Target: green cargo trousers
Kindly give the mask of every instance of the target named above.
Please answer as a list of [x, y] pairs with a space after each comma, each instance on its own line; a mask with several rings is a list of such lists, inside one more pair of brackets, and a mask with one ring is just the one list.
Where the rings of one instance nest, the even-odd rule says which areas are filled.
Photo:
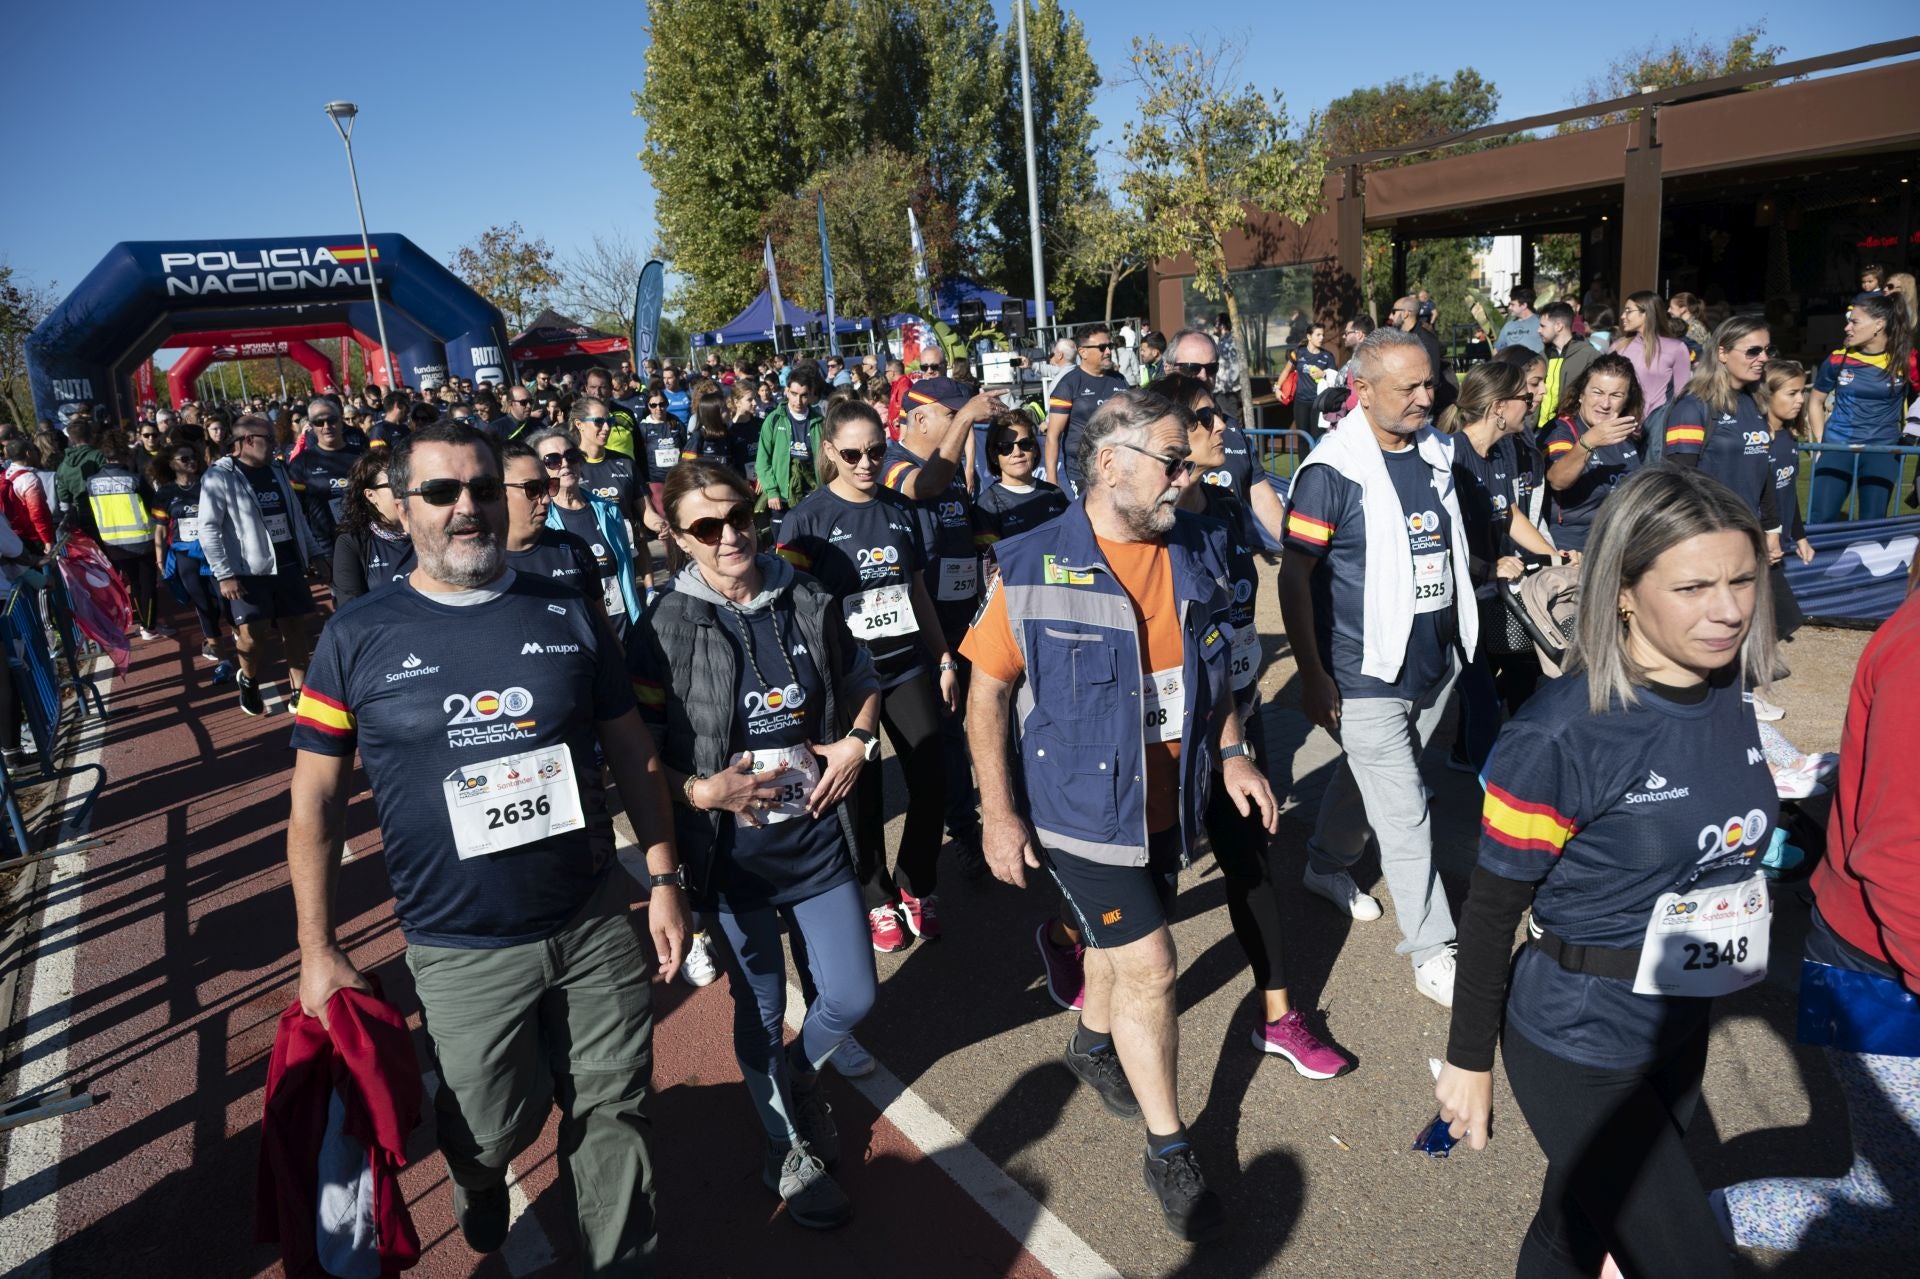
[[576, 1223], [584, 1274], [609, 1279], [652, 1274], [656, 1237], [648, 1095], [651, 1065], [650, 959], [625, 900], [626, 876], [611, 870], [581, 914], [550, 939], [506, 948], [469, 950], [410, 944], [406, 954], [421, 1003], [441, 1085], [434, 1101], [439, 1144], [454, 1183], [475, 1190], [499, 1185], [514, 1158], [535, 1140], [552, 1105], [560, 1107], [558, 1184]]

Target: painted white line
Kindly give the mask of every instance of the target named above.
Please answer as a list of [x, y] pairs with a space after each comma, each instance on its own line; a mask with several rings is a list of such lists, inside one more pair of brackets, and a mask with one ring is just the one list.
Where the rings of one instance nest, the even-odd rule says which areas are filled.
[[[508, 1173], [509, 1205], [509, 1233], [499, 1253], [513, 1276], [521, 1276], [552, 1264], [556, 1258], [552, 1245], [536, 1215], [530, 1212], [531, 1201], [521, 1183], [521, 1176], [510, 1167]], [[437, 1071], [422, 1070], [422, 1082], [429, 1108], [441, 1084]]]
[[[20, 1279], [42, 1279], [51, 1273], [50, 1256], [58, 1237], [59, 1164], [63, 1153], [65, 1117], [55, 1117], [14, 1130], [8, 1137], [4, 1173], [0, 1178], [0, 1217], [7, 1225], [0, 1233], [0, 1273]], [[36, 942], [46, 946], [70, 925], [76, 926], [83, 904], [87, 853], [77, 852], [46, 861], [45, 906]], [[55, 1017], [21, 1041], [21, 1053], [34, 1055], [18, 1071], [16, 1095], [24, 1095], [62, 1082], [67, 1072], [69, 1017]], [[34, 954], [26, 1019], [30, 1025], [73, 998], [77, 943], [68, 938], [46, 955]], [[70, 765], [81, 768], [99, 763], [106, 735], [106, 717], [84, 719]], [[64, 822], [57, 838], [61, 842], [85, 836], [92, 805], [85, 807], [79, 820]], [[103, 700], [111, 695], [112, 673], [103, 658], [94, 669]], [[67, 803], [75, 778], [70, 776], [62, 781], [58, 802]], [[73, 892], [58, 891], [71, 884]]]
[[[1070, 1228], [968, 1140], [958, 1129], [881, 1064], [868, 1076], [847, 1081], [1016, 1240], [1058, 1279], [1120, 1279], [1119, 1273]], [[797, 1031], [806, 1011], [798, 985], [788, 984], [785, 1022]]]

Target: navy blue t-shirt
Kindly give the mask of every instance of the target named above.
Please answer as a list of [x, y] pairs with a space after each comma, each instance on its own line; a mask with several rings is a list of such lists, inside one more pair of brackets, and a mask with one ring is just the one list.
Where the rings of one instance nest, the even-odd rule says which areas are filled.
[[[746, 614], [727, 607], [717, 610], [723, 632], [734, 642], [736, 663], [735, 710], [729, 744], [731, 759], [743, 752], [805, 747], [826, 737], [821, 723], [826, 691], [812, 653], [807, 650], [794, 624], [790, 593], [774, 606]], [[724, 909], [739, 910], [804, 901], [855, 877], [838, 816], [830, 809], [817, 820], [803, 814], [755, 827], [738, 823], [731, 814], [722, 815], [715, 882]], [[790, 771], [792, 793], [781, 799], [803, 802], [811, 789]]]
[[331, 453], [311, 444], [285, 465], [317, 544], [326, 546], [332, 543], [343, 514], [351, 471], [362, 452], [346, 446]]
[[684, 421], [670, 412], [664, 421], [641, 420], [636, 423], [637, 445], [641, 453], [637, 468], [644, 481], [651, 483], [663, 483], [667, 474], [681, 459], [688, 437]]
[[1456, 435], [1453, 471], [1468, 553], [1474, 564], [1469, 565], [1478, 582], [1492, 580], [1494, 560], [1511, 553], [1510, 527], [1513, 491], [1510, 454], [1500, 448], [1498, 439], [1485, 457], [1481, 457], [1464, 435]]
[[[1453, 607], [1416, 613], [1398, 678], [1390, 683], [1363, 673], [1364, 582], [1367, 569], [1367, 547], [1360, 486], [1325, 464], [1299, 470], [1292, 483], [1286, 531], [1288, 548], [1318, 559], [1311, 580], [1317, 646], [1325, 668], [1332, 675], [1343, 698], [1388, 697], [1415, 700], [1449, 673], [1458, 620]], [[1415, 447], [1382, 454], [1407, 521], [1410, 555], [1447, 554], [1444, 571], [1451, 581], [1450, 545], [1455, 532], [1434, 485], [1435, 472]], [[1455, 590], [1468, 589], [1464, 583], [1452, 583]]]
[[[1060, 468], [1078, 489], [1081, 483], [1077, 452], [1079, 434], [1095, 411], [1116, 393], [1127, 386], [1125, 379], [1115, 374], [1087, 374], [1078, 365], [1061, 377], [1049, 394], [1047, 406], [1049, 416], [1065, 413], [1067, 419], [1060, 443]], [[1056, 483], [1061, 477], [1050, 476]]]
[[1697, 456], [1699, 471], [1721, 481], [1750, 504], [1756, 516], [1760, 516], [1762, 496], [1774, 483], [1770, 428], [1766, 416], [1749, 394], [1736, 394], [1734, 413], [1716, 413], [1694, 394], [1680, 395], [1667, 418], [1664, 443], [1665, 456]]
[[291, 562], [297, 565], [297, 537], [292, 524], [294, 516], [287, 506], [284, 493], [279, 484], [273, 466], [256, 467], [237, 462], [237, 469], [248, 481], [274, 547], [276, 560], [283, 565]]
[[733, 425], [725, 435], [713, 438], [698, 430], [688, 432], [681, 453], [682, 460], [704, 459], [725, 465], [744, 478], [749, 478], [754, 463], [755, 446], [758, 435], [758, 423], [750, 422]]
[[1804, 536], [1804, 522], [1799, 503], [1797, 488], [1799, 463], [1798, 442], [1790, 430], [1783, 428], [1773, 434], [1769, 443], [1770, 462], [1773, 470], [1776, 512], [1781, 522], [1783, 540], [1795, 541]]
[[[404, 583], [360, 597], [330, 618], [311, 660], [292, 738], [294, 748], [340, 758], [358, 751], [375, 799], [398, 917], [408, 942], [477, 950], [517, 945], [550, 937], [578, 914], [613, 861], [613, 827], [592, 768], [595, 728], [635, 708], [622, 654], [566, 587], [515, 573], [498, 599], [463, 607], [439, 603]], [[551, 751], [564, 745], [570, 756], [585, 826], [503, 851], [461, 859], [458, 854], [444, 786], [501, 757]]]
[[1229, 597], [1228, 620], [1233, 628], [1229, 656], [1229, 675], [1243, 719], [1258, 702], [1259, 678], [1264, 661], [1256, 620], [1259, 573], [1252, 546], [1242, 531], [1246, 524], [1240, 509], [1243, 504], [1230, 489], [1204, 484], [1199, 489], [1203, 503], [1201, 514], [1223, 526], [1226, 536]]
[[581, 486], [593, 495], [614, 504], [624, 517], [634, 518], [640, 508], [640, 494], [646, 481], [639, 465], [634, 459], [609, 451], [596, 460], [577, 464]]
[[902, 488], [926, 461], [896, 441], [888, 443], [883, 466], [883, 483], [916, 511], [921, 521], [921, 535], [927, 554], [925, 570], [927, 587], [949, 646], [957, 646], [976, 610], [982, 584], [972, 500], [957, 466], [944, 492], [932, 499], [917, 501], [906, 498]]
[[[900, 606], [911, 617], [910, 587], [927, 562], [921, 521], [916, 512], [888, 489], [877, 489], [873, 501], [851, 502], [825, 487], [808, 494], [782, 521], [779, 555], [818, 580], [843, 610], [852, 596], [893, 587], [910, 588]], [[860, 623], [849, 623], [856, 638], [868, 643], [882, 687], [890, 688], [905, 681], [925, 666], [926, 641], [918, 634], [866, 636]], [[860, 616], [881, 616], [866, 609]]]
[[[1631, 437], [1621, 443], [1603, 446], [1586, 457], [1585, 467], [1573, 485], [1564, 490], [1549, 489], [1553, 543], [1561, 550], [1583, 550], [1592, 525], [1603, 502], [1615, 488], [1643, 465], [1644, 459]], [[1543, 435], [1543, 449], [1549, 467], [1570, 451], [1576, 450], [1578, 440], [1588, 426], [1563, 417], [1556, 420]]]
[[209, 573], [198, 544], [199, 526], [200, 484], [196, 479], [192, 484], [183, 486], [174, 481], [161, 485], [152, 492], [149, 505], [150, 514], [157, 521], [163, 518], [168, 521], [170, 545], [199, 560], [199, 573]]
[[1002, 481], [983, 489], [975, 504], [975, 514], [981, 542], [986, 545], [1011, 537], [1052, 520], [1064, 512], [1070, 504], [1063, 490], [1043, 480], [1034, 480], [1026, 493], [1015, 492]]
[[[1643, 688], [1633, 709], [1596, 715], [1589, 712], [1587, 675], [1576, 672], [1545, 684], [1502, 730], [1484, 773], [1486, 792], [1478, 864], [1498, 876], [1537, 884], [1533, 920], [1569, 944], [1614, 949], [1639, 948], [1658, 898], [1695, 883], [1708, 888], [1749, 878], [1768, 842], [1779, 809], [1775, 785], [1762, 753], [1753, 709], [1735, 673], [1728, 670], [1697, 705], [1683, 705]], [[1705, 1024], [1709, 999], [1636, 995], [1631, 980], [1570, 973], [1536, 947], [1526, 946], [1515, 965], [1506, 1023], [1558, 1057], [1597, 1068], [1627, 1068], [1653, 1061]]]
[[1264, 541], [1253, 517], [1251, 506], [1251, 487], [1258, 473], [1249, 436], [1229, 417], [1221, 437], [1223, 460], [1219, 465], [1195, 473], [1195, 478], [1208, 485], [1224, 488], [1237, 499], [1229, 517], [1234, 521], [1233, 534], [1253, 547], [1264, 547]]
[[599, 599], [601, 595], [598, 564], [589, 545], [571, 531], [542, 527], [533, 546], [522, 551], [508, 551], [508, 566], [518, 574], [546, 580], [564, 586], [584, 599]]
[[591, 504], [577, 508], [569, 508], [556, 503], [550, 509], [558, 512], [563, 530], [580, 540], [588, 549], [596, 569], [595, 588], [600, 591], [603, 603], [616, 637], [624, 641], [629, 621], [620, 581], [620, 566], [612, 548], [608, 546], [597, 521]]
[[1841, 349], [1822, 361], [1816, 370], [1812, 389], [1830, 397], [1822, 439], [1833, 443], [1894, 444], [1900, 442], [1905, 402], [1913, 388], [1905, 377], [1889, 377], [1890, 354], [1872, 355]]

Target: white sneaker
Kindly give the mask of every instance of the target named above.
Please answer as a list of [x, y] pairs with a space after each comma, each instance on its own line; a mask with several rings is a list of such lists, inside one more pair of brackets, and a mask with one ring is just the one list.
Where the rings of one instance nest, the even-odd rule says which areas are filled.
[[702, 930], [692, 934], [679, 974], [690, 984], [696, 987], [704, 987], [714, 982], [719, 976], [719, 969], [714, 959], [708, 934]]
[[1370, 921], [1380, 919], [1382, 908], [1376, 898], [1358, 889], [1350, 874], [1343, 870], [1323, 875], [1309, 867], [1304, 870], [1302, 883], [1307, 889], [1323, 897], [1357, 921]]
[[853, 1037], [849, 1036], [842, 1041], [829, 1060], [834, 1069], [845, 1078], [856, 1078], [870, 1075], [876, 1068], [875, 1060]]
[[1761, 722], [1776, 722], [1784, 718], [1786, 713], [1785, 709], [1770, 702], [1755, 693], [1752, 698], [1752, 702], [1757, 720]]
[[1450, 947], [1423, 963], [1414, 966], [1416, 990], [1443, 1007], [1452, 1009], [1456, 968], [1456, 957], [1454, 947]]

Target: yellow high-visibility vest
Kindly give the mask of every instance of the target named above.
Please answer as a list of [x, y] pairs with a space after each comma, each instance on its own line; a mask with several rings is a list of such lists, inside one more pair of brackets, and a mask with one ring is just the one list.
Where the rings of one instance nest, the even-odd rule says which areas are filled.
[[126, 472], [100, 471], [87, 478], [88, 501], [98, 536], [106, 545], [133, 550], [148, 550], [151, 545], [152, 523], [138, 492], [138, 480]]

